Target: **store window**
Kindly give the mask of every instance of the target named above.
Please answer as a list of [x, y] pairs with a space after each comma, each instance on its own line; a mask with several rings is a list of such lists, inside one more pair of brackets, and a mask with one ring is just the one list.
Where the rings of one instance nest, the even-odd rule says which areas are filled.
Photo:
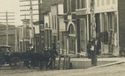
[[70, 25], [69, 29], [69, 33], [72, 34], [76, 33], [75, 32], [74, 29], [72, 25]]

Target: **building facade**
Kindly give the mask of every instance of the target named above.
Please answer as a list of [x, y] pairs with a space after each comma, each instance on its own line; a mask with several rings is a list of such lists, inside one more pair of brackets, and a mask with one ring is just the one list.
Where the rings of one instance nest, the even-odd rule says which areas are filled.
[[125, 50], [124, 45], [125, 47], [125, 39], [124, 41], [125, 35], [124, 31], [125, 25], [125, 7], [124, 9], [125, 1], [123, 0], [119, 0], [118, 3], [118, 12], [119, 16], [118, 14], [119, 18], [119, 36], [120, 34], [119, 38], [120, 42], [119, 40], [120, 46], [120, 53], [124, 52]]
[[[73, 53], [76, 54], [81, 52], [85, 52], [85, 54], [87, 49], [86, 49], [88, 41], [91, 40], [92, 36], [92, 33], [95, 32], [96, 37], [101, 33], [106, 32], [108, 33], [107, 40], [99, 40], [100, 45], [101, 49], [101, 51], [99, 51], [103, 54], [110, 54], [114, 56], [118, 56], [119, 54], [119, 33], [118, 16], [118, 1], [116, 0], [94, 0], [94, 2], [91, 1], [93, 0], [65, 0], [64, 5], [65, 9], [66, 19], [67, 31], [69, 31], [68, 42], [68, 46], [69, 53]], [[94, 29], [92, 25], [93, 23], [94, 22], [95, 24]], [[92, 19], [94, 16], [94, 21]], [[93, 8], [92, 6], [93, 4]]]
[[[63, 38], [59, 36], [62, 34], [60, 32], [65, 30], [65, 27], [63, 15], [64, 14], [63, 9], [63, 0], [43, 0], [41, 6], [41, 20], [43, 20], [43, 24], [44, 24], [41, 28], [41, 33], [44, 39], [42, 40], [45, 40], [41, 43], [45, 43], [43, 45], [46, 50], [50, 49], [55, 46], [57, 46], [55, 45], [59, 46], [58, 51], [60, 48], [60, 44], [61, 46], [60, 42], [60, 38]], [[60, 26], [61, 23], [61, 28]], [[61, 11], [60, 9], [61, 7]]]
[[[56, 44], [57, 50], [59, 50], [60, 53], [67, 53], [70, 55], [76, 55], [81, 53], [86, 56], [87, 54], [87, 45], [90, 40], [94, 38], [99, 41], [98, 42], [100, 50], [99, 52], [102, 54], [109, 54], [113, 56], [118, 56], [119, 54], [119, 24], [121, 24], [120, 27], [121, 29], [123, 25], [123, 18], [121, 14], [125, 12], [120, 10], [123, 10], [122, 5], [124, 5], [122, 1], [121, 2], [117, 0], [64, 0], [46, 1], [43, 0], [43, 4], [41, 9], [43, 9], [42, 13], [44, 24], [44, 34], [45, 32], [46, 29], [46, 34], [42, 35], [48, 40], [44, 40], [45, 42], [45, 48], [50, 47], [50, 44]], [[124, 46], [123, 43], [120, 43], [120, 45]], [[52, 31], [47, 33], [47, 30]], [[120, 38], [122, 38], [122, 36], [124, 35], [120, 35]], [[44, 6], [48, 6], [46, 7], [44, 9]], [[124, 32], [120, 31], [121, 32], [123, 33]], [[51, 40], [53, 41], [48, 41]], [[120, 41], [121, 42], [124, 40]], [[121, 23], [122, 21], [122, 25]]]
[[[12, 47], [11, 49], [13, 52], [17, 51], [18, 48], [17, 48], [18, 47], [16, 42], [17, 42], [17, 38], [16, 38], [17, 36], [16, 36], [16, 27], [12, 25], [10, 25], [8, 26], [8, 31], [6, 30], [6, 25], [0, 24], [0, 45], [8, 45]], [[7, 42], [7, 41], [9, 41]], [[7, 36], [8, 35], [8, 36]], [[8, 37], [8, 38], [7, 37]], [[7, 40], [8, 39], [8, 40]]]
[[18, 39], [19, 51], [21, 52], [25, 52], [29, 49], [30, 41], [30, 36], [29, 31], [30, 33], [29, 28], [30, 30], [29, 25], [29, 19], [25, 19], [24, 24], [24, 25], [18, 27]]

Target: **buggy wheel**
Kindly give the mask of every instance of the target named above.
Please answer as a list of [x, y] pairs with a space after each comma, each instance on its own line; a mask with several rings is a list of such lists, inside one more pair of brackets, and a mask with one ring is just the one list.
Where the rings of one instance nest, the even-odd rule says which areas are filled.
[[14, 57], [10, 59], [10, 64], [9, 62], [10, 67], [14, 69], [22, 67], [23, 63], [20, 59], [21, 58], [16, 57]]
[[23, 67], [26, 67], [30, 69], [31, 67], [31, 61], [27, 61], [29, 60], [25, 61], [24, 61], [23, 65], [25, 66]]

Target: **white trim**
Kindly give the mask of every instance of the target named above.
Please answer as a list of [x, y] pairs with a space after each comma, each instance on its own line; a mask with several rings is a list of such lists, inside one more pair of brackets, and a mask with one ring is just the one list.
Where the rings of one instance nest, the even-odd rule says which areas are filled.
[[74, 37], [76, 37], [76, 34], [69, 34], [69, 36]]
[[71, 20], [68, 24], [67, 29], [68, 32], [70, 25], [72, 25], [74, 29], [76, 35], [76, 32], [75, 25]]
[[[67, 30], [68, 32], [70, 25], [72, 25], [75, 32], [74, 34], [69, 34], [70, 38], [71, 37], [76, 37], [76, 32], [75, 24], [71, 21], [68, 23]], [[79, 53], [77, 51], [77, 39], [75, 38], [75, 42], [74, 40], [75, 44], [75, 54]], [[69, 37], [67, 40], [67, 49], [69, 55]]]
[[87, 8], [82, 8], [80, 9], [76, 9], [76, 11], [87, 11]]

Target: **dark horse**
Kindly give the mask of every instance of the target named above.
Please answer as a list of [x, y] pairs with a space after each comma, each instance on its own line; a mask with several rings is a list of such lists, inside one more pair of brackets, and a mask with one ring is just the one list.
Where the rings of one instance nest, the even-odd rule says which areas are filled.
[[57, 55], [57, 52], [52, 50], [46, 50], [42, 52], [40, 52], [32, 53], [30, 57], [31, 57], [30, 60], [31, 61], [30, 64], [32, 67], [39, 67], [40, 69], [44, 68], [45, 69], [50, 69], [54, 68], [53, 65], [55, 65], [55, 59]]
[[48, 61], [49, 63], [49, 52], [43, 52], [45, 53], [41, 52], [32, 52], [28, 51], [30, 52], [26, 52], [20, 53], [21, 52], [12, 53], [9, 58], [8, 61], [11, 67], [14, 67], [19, 66], [19, 63], [22, 62], [24, 67], [31, 68], [37, 67], [42, 68], [45, 66], [46, 68]]
[[4, 54], [1, 55], [0, 60], [0, 64], [2, 64], [6, 63], [10, 65], [12, 67], [16, 67], [21, 65], [19, 64], [23, 64], [24, 67], [32, 68], [37, 67], [41, 68], [40, 69], [44, 68], [45, 69], [50, 69], [51, 68], [52, 70], [53, 66], [54, 64], [55, 66], [55, 59], [58, 54], [55, 50], [45, 50], [40, 52], [36, 52], [32, 51], [28, 50], [30, 51], [22, 52], [13, 52], [7, 55], [1, 56]]

